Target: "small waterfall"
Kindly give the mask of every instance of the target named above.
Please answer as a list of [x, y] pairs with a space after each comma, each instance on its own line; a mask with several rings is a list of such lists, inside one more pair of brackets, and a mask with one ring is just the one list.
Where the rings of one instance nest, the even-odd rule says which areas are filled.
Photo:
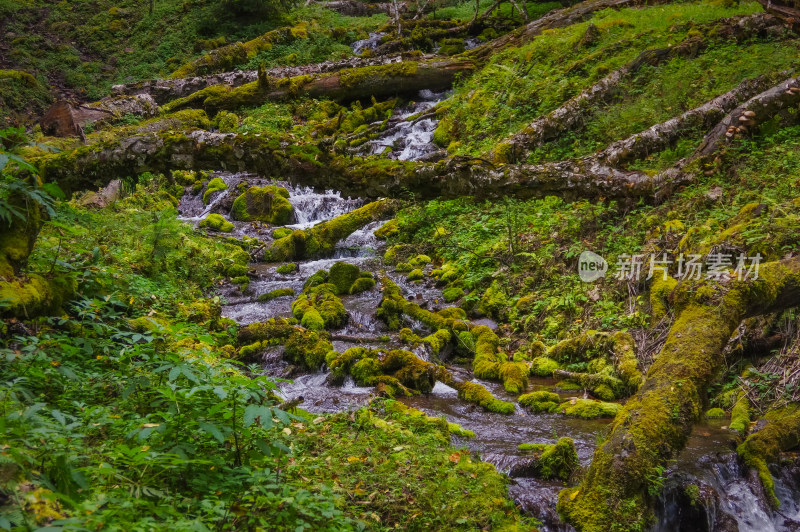
[[289, 200], [295, 211], [296, 223], [287, 227], [298, 229], [304, 229], [312, 226], [322, 221], [328, 220], [351, 211], [363, 205], [364, 201], [360, 199], [342, 198], [340, 193], [328, 190], [324, 193], [318, 193], [307, 187], [288, 187], [290, 194]]
[[426, 111], [432, 108], [444, 99], [446, 93], [434, 93], [428, 90], [424, 90], [419, 93], [420, 101], [398, 110], [390, 120], [392, 124], [380, 137], [369, 142], [370, 149], [372, 154], [382, 154], [388, 146], [392, 151], [386, 155], [391, 159], [404, 160], [415, 160], [434, 152], [438, 149], [432, 142], [434, 132], [438, 124], [438, 120], [433, 117], [424, 118], [411, 121], [407, 120], [408, 118]]
[[356, 41], [351, 45], [354, 54], [358, 55], [362, 53], [368, 49], [372, 50], [376, 49], [379, 44], [385, 33], [381, 32], [375, 33], [369, 33], [368, 38]]

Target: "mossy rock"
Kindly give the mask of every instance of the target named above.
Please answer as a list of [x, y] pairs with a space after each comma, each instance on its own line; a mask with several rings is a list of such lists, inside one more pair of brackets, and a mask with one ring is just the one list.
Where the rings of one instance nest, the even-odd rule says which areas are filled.
[[234, 224], [228, 221], [222, 216], [219, 214], [213, 213], [210, 214], [198, 224], [199, 227], [204, 228], [208, 228], [216, 231], [225, 232], [231, 232], [234, 228]]
[[384, 262], [388, 264], [397, 264], [402, 258], [407, 256], [411, 249], [414, 249], [410, 245], [404, 244], [396, 244], [388, 248], [384, 254]]
[[373, 278], [367, 277], [360, 277], [356, 279], [350, 289], [350, 294], [356, 294], [361, 293], [367, 291], [371, 289], [376, 286], [376, 282]]
[[235, 278], [245, 276], [249, 273], [249, 268], [247, 265], [239, 264], [233, 264], [226, 269], [226, 274], [228, 277]]
[[446, 302], [451, 302], [455, 301], [459, 299], [465, 295], [464, 289], [460, 287], [449, 287], [443, 290], [442, 295]]
[[574, 399], [564, 402], [557, 406], [557, 410], [569, 417], [575, 417], [584, 419], [611, 418], [615, 417], [622, 408], [621, 404], [593, 400], [589, 399]]
[[465, 51], [465, 44], [463, 39], [453, 38], [449, 38], [440, 40], [440, 45], [439, 54], [444, 55], [454, 55], [462, 53]]
[[546, 412], [551, 412], [555, 410], [561, 401], [561, 399], [559, 395], [552, 392], [544, 391], [536, 391], [519, 396], [518, 400], [519, 404], [535, 413]]
[[336, 293], [340, 295], [343, 294], [349, 294], [353, 285], [360, 277], [360, 269], [355, 265], [344, 262], [336, 262], [331, 267], [328, 274], [328, 282], [333, 284], [336, 288]]
[[723, 409], [719, 408], [712, 408], [707, 410], [704, 417], [711, 419], [720, 419], [726, 417], [726, 413]]
[[495, 280], [487, 290], [482, 297], [479, 304], [479, 309], [487, 315], [496, 320], [502, 321], [508, 313], [509, 303], [504, 289], [498, 280]]
[[282, 297], [291, 296], [295, 294], [294, 290], [290, 288], [279, 288], [281, 289], [276, 289], [264, 294], [262, 294], [256, 299], [260, 302], [267, 302], [277, 298]]
[[280, 266], [276, 268], [276, 272], [283, 275], [292, 273], [297, 270], [297, 263], [288, 263]]
[[222, 110], [215, 117], [214, 122], [220, 133], [231, 133], [236, 132], [239, 126], [239, 117], [234, 113]]
[[293, 316], [298, 319], [303, 326], [315, 330], [320, 330], [324, 328], [333, 329], [342, 327], [347, 322], [347, 313], [340, 299], [336, 296], [334, 284], [326, 283], [308, 289], [298, 297], [292, 305]]
[[424, 279], [424, 274], [422, 270], [420, 269], [414, 269], [408, 274], [407, 279], [409, 281], [418, 281]]
[[283, 238], [292, 234], [293, 231], [294, 230], [286, 227], [280, 227], [273, 229], [271, 235], [273, 239], [278, 239]]
[[279, 225], [284, 225], [291, 222], [293, 214], [293, 207], [288, 200], [289, 194], [285, 188], [275, 186], [257, 187], [249, 187], [246, 192], [237, 197], [233, 204], [231, 216], [234, 220], [243, 221], [257, 221]]
[[564, 481], [568, 480], [572, 474], [578, 467], [579, 463], [573, 440], [565, 437], [560, 439], [554, 444], [519, 444], [519, 450], [532, 453], [534, 457], [523, 467], [529, 475], [545, 480], [556, 479]]
[[509, 415], [515, 413], [515, 404], [500, 400], [494, 397], [490, 391], [480, 384], [472, 382], [465, 382], [458, 387], [458, 396], [465, 401], [476, 404], [489, 411], [502, 414]]
[[555, 370], [560, 369], [560, 365], [556, 361], [545, 356], [539, 356], [533, 358], [531, 361], [530, 374], [535, 376], [544, 377], [552, 377]]
[[228, 188], [227, 184], [220, 178], [213, 178], [208, 184], [202, 198], [204, 204], [206, 205], [210, 202], [212, 193], [223, 191]]
[[432, 261], [431, 257], [427, 255], [421, 254], [415, 257], [409, 261], [409, 264], [413, 266], [418, 267], [424, 266], [431, 263]]

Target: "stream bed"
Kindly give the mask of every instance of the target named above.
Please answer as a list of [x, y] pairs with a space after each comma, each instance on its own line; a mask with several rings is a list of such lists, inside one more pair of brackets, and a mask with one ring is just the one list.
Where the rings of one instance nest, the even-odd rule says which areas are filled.
[[[683, 452], [662, 477], [663, 486], [656, 505], [659, 521], [653, 532], [681, 531], [774, 532], [800, 530], [800, 460], [775, 471], [777, 493], [782, 503], [779, 512], [766, 508], [758, 481], [738, 464], [729, 432], [722, 421], [698, 425]], [[571, 419], [558, 414], [529, 414], [518, 407], [513, 416], [492, 413], [458, 399], [455, 389], [437, 382], [431, 394], [400, 399], [406, 404], [434, 416], [441, 416], [477, 434], [475, 438], [466, 440], [454, 438], [454, 445], [465, 446], [506, 474], [526, 459], [517, 447], [522, 443], [554, 443], [559, 437], [572, 437], [581, 465], [587, 466], [610, 421]], [[219, 293], [224, 299], [223, 315], [243, 325], [276, 317], [291, 317], [291, 304], [296, 296], [285, 296], [262, 304], [257, 296], [278, 288], [292, 288], [299, 294], [307, 277], [340, 261], [347, 261], [376, 274], [384, 270], [381, 245], [372, 232], [384, 223], [375, 221], [338, 243], [331, 259], [297, 261], [298, 268], [291, 274], [276, 273], [277, 264], [251, 263], [250, 286], [244, 293], [235, 284], [225, 284]], [[295, 213], [290, 228], [307, 228], [360, 207], [364, 201], [343, 197], [335, 191], [319, 192], [250, 174], [215, 173], [228, 184], [228, 190], [215, 193], [207, 206], [202, 203], [202, 192], [187, 191], [178, 207], [182, 219], [192, 224], [215, 212], [228, 219], [237, 184], [244, 183], [261, 186], [276, 184], [287, 188]], [[281, 394], [288, 399], [304, 396], [303, 408], [314, 413], [335, 412], [360, 408], [372, 398], [373, 388], [356, 386], [349, 377], [342, 386], [330, 385], [325, 372], [297, 375], [279, 385]], [[349, 315], [346, 326], [331, 332], [334, 348], [340, 352], [354, 346], [400, 346], [395, 334], [374, 315], [382, 297], [378, 286], [365, 292], [341, 297]], [[566, 485], [561, 482], [521, 477], [513, 478], [508, 493], [526, 513], [542, 521], [541, 531], [569, 531], [573, 528], [561, 522], [555, 509], [558, 492]], [[440, 291], [427, 276], [424, 281], [408, 282], [405, 274], [386, 269], [386, 273], [400, 288], [405, 297], [433, 311], [446, 307]], [[279, 346], [264, 354], [264, 374], [278, 378], [291, 377]], [[260, 223], [234, 222], [233, 236], [246, 235], [269, 243], [272, 229]], [[474, 379], [468, 367], [448, 366], [455, 376], [483, 384], [500, 399], [515, 401], [500, 384]], [[531, 379], [529, 390], [552, 390], [555, 380]], [[410, 321], [405, 324], [422, 336], [429, 333], [422, 324]], [[414, 352], [425, 361], [430, 357], [423, 345]], [[572, 397], [576, 392], [559, 394], [564, 398]]]

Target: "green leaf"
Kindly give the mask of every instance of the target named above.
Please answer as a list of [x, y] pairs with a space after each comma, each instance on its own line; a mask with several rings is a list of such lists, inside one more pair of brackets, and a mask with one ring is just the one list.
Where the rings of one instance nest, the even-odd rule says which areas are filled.
[[200, 428], [213, 437], [220, 443], [224, 443], [225, 437], [217, 426], [212, 424], [200, 421], [198, 424]]

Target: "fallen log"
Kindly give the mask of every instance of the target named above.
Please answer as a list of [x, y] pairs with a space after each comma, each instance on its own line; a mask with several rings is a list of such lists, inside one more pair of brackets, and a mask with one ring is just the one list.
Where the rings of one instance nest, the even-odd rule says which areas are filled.
[[333, 100], [339, 102], [348, 102], [357, 100], [386, 99], [398, 96], [415, 96], [422, 90], [442, 91], [449, 89], [458, 77], [473, 70], [474, 64], [468, 61], [456, 60], [434, 60], [430, 61], [407, 61], [341, 70], [330, 74], [306, 75], [280, 79], [270, 78], [265, 71], [261, 72], [258, 80], [233, 89], [227, 86], [210, 86], [186, 97], [175, 100], [164, 106], [165, 111], [174, 111], [189, 107], [201, 107], [210, 113], [225, 109], [230, 110], [244, 106], [259, 105], [269, 101], [281, 101], [302, 97]]
[[744, 318], [795, 307], [800, 299], [800, 257], [761, 265], [758, 280], [691, 283], [676, 289], [677, 318], [659, 355], [650, 369], [640, 390], [616, 417], [607, 441], [597, 448], [581, 485], [561, 491], [557, 511], [580, 531], [634, 530], [645, 529], [653, 520], [651, 491], [666, 463], [683, 448], [695, 422], [702, 415], [706, 390], [724, 362], [723, 350], [733, 332]]
[[[692, 36], [677, 45], [664, 48], [645, 50], [634, 59], [546, 115], [539, 117], [524, 129], [499, 145], [494, 151], [494, 157], [498, 157], [505, 162], [517, 162], [523, 159], [527, 152], [535, 149], [565, 133], [579, 128], [586, 122], [586, 114], [591, 107], [607, 102], [617, 95], [617, 88], [622, 81], [638, 71], [645, 64], [655, 66], [678, 57], [694, 57], [703, 51], [712, 39]], [[780, 21], [769, 14], [757, 13], [752, 15], [722, 19], [699, 28], [709, 30], [715, 40], [741, 40], [762, 34], [783, 32]], [[660, 143], [666, 145], [675, 140], [676, 130], [685, 129], [684, 125], [690, 126], [697, 122], [698, 115], [707, 116], [716, 110], [748, 93], [746, 86], [737, 89], [677, 118], [677, 123], [673, 125], [670, 121], [650, 132], [656, 141], [661, 139], [660, 135], [671, 132], [670, 141]], [[617, 163], [607, 159], [610, 164]]]

